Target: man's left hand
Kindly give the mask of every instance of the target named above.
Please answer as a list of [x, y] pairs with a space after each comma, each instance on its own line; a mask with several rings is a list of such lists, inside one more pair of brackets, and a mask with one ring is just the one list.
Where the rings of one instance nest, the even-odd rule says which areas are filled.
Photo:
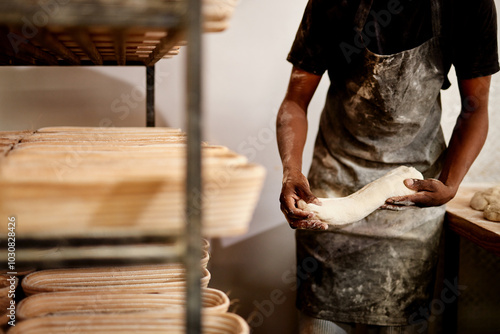
[[455, 196], [457, 189], [446, 185], [436, 179], [428, 179], [424, 180], [412, 179], [406, 179], [404, 182], [406, 186], [410, 189], [417, 191], [415, 194], [404, 196], [388, 198], [386, 204], [381, 207], [385, 209], [396, 210], [400, 210], [409, 205], [412, 205], [420, 207], [424, 207], [439, 206], [445, 204]]

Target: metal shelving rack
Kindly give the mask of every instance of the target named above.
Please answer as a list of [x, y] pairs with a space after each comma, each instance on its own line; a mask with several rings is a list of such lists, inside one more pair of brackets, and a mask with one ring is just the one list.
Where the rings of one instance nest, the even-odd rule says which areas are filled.
[[[187, 136], [186, 227], [184, 235], [169, 235], [168, 231], [163, 235], [130, 235], [125, 232], [119, 236], [88, 235], [71, 238], [60, 238], [42, 236], [18, 241], [19, 252], [17, 262], [25, 265], [34, 264], [39, 268], [75, 265], [97, 265], [170, 262], [179, 260], [184, 262], [187, 270], [187, 287], [186, 334], [201, 333], [201, 291], [200, 287], [201, 271], [198, 260], [202, 257], [201, 242], [201, 210], [197, 210], [200, 204], [197, 195], [201, 187], [201, 49], [202, 20], [201, 15], [201, 0], [84, 0], [39, 2], [34, 0], [17, 1], [0, 0], [0, 65], [56, 66], [117, 65], [140, 65], [146, 67], [147, 93], [147, 126], [154, 126], [154, 66], [157, 61], [170, 54], [172, 49], [185, 37], [189, 43], [187, 58]], [[167, 31], [149, 46], [151, 51], [131, 53], [129, 49], [135, 42], [126, 39], [135, 27], [157, 31]], [[108, 40], [103, 42], [93, 40], [90, 28], [101, 29], [105, 27]], [[50, 257], [40, 260], [34, 256], [39, 249], [58, 248]], [[111, 39], [112, 56], [100, 50], [109, 51]], [[108, 49], [99, 49], [99, 44], [105, 45]]]

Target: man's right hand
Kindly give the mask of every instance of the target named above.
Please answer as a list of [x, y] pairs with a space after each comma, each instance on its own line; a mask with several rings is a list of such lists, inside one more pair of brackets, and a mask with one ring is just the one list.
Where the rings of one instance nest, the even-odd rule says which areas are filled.
[[281, 194], [280, 196], [281, 210], [285, 216], [289, 224], [292, 229], [302, 229], [325, 230], [328, 228], [328, 224], [324, 223], [319, 220], [314, 218], [314, 214], [310, 212], [305, 211], [298, 208], [297, 202], [301, 199], [308, 203], [321, 204], [317, 198], [311, 192], [307, 179], [300, 171], [296, 170], [297, 171], [286, 171], [283, 178]]

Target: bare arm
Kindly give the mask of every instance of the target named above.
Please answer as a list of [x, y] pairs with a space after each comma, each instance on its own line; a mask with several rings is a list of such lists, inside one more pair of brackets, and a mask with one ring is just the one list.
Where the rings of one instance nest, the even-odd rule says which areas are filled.
[[435, 206], [445, 204], [455, 196], [459, 186], [472, 164], [479, 154], [486, 140], [488, 129], [488, 111], [489, 89], [491, 80], [491, 76], [458, 81], [462, 104], [461, 112], [451, 137], [442, 172], [438, 180], [431, 179], [427, 180], [405, 180], [405, 184], [410, 188], [418, 191], [415, 195], [408, 196], [404, 198], [389, 199], [388, 203], [409, 200], [419, 206]]
[[300, 198], [308, 202], [318, 202], [311, 192], [306, 178], [302, 173], [302, 157], [307, 135], [307, 108], [322, 77], [304, 71], [294, 67], [291, 74], [287, 92], [279, 110], [276, 123], [277, 129], [277, 138], [278, 146], [283, 167], [283, 175], [282, 190], [280, 198], [281, 209], [292, 228], [301, 228], [326, 229], [327, 225], [319, 221], [313, 219], [313, 214], [301, 210], [297, 207], [297, 203]]

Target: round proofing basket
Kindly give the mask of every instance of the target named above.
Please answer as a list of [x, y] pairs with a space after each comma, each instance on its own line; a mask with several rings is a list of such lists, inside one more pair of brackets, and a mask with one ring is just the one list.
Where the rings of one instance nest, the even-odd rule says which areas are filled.
[[[3, 311], [1, 315], [0, 313], [0, 326], [4, 326], [5, 325], [11, 320], [9, 316], [9, 312], [7, 311], [8, 312]], [[0, 334], [4, 332], [2, 332], [0, 331]], [[0, 329], [1, 331], [1, 327]]]
[[[186, 293], [184, 288], [175, 288], [164, 289], [161, 294], [149, 294], [139, 293], [135, 294], [129, 293], [125, 294], [119, 293], [97, 293], [96, 291], [86, 292], [87, 291], [42, 293], [30, 296], [21, 301], [17, 307], [16, 315], [20, 320], [51, 315], [63, 315], [119, 313], [162, 311], [182, 312], [185, 308]], [[229, 298], [226, 294], [219, 290], [208, 288], [202, 288], [202, 300], [203, 312], [207, 314], [218, 314], [227, 312], [230, 302]]]
[[204, 0], [202, 9], [203, 13], [204, 19], [210, 21], [225, 21], [230, 19], [237, 4], [238, 0]]
[[[0, 275], [0, 310], [3, 312], [5, 309], [10, 303], [11, 298], [9, 298], [9, 291], [11, 291], [11, 283], [10, 276], [6, 275]], [[16, 289], [19, 281], [17, 277], [15, 277], [14, 281], [14, 285], [12, 291]]]
[[[161, 293], [171, 287], [185, 287], [185, 270], [182, 265], [174, 264], [167, 265], [154, 265], [138, 266], [91, 268], [71, 269], [61, 269], [45, 270], [32, 273], [26, 276], [22, 282], [22, 287], [27, 296], [38, 293], [45, 292], [76, 291], [102, 291], [114, 293], [118, 292], [127, 293]], [[201, 287], [207, 287], [211, 277], [210, 273], [206, 268], [202, 268], [202, 272]]]
[[209, 260], [210, 260], [210, 255], [208, 251], [203, 249], [202, 251], [203, 255], [203, 256], [200, 263], [201, 263], [202, 268], [207, 268]]
[[[17, 212], [23, 221], [18, 232], [27, 235], [57, 235], [66, 237], [86, 233], [118, 233], [125, 228], [130, 231], [153, 233], [167, 229], [173, 233], [181, 232], [184, 228], [185, 180], [185, 149], [186, 135], [177, 129], [118, 128], [110, 129], [69, 127], [44, 128], [33, 134], [27, 133], [2, 161], [0, 213]], [[246, 232], [261, 190], [265, 175], [264, 167], [247, 163], [249, 159], [222, 146], [206, 145], [202, 145], [204, 191], [201, 195], [203, 199], [203, 234], [207, 237], [216, 237], [240, 235]], [[207, 0], [206, 8], [232, 7], [236, 0], [213, 1]], [[66, 224], [70, 218], [73, 224]]]
[[208, 239], [204, 239], [203, 237], [202, 242], [202, 249], [207, 252], [209, 252], [210, 248], [210, 241]]
[[[128, 314], [90, 315], [76, 315], [54, 316], [28, 319], [17, 324], [8, 331], [8, 334], [66, 334], [72, 329], [76, 330], [80, 334], [101, 334], [116, 333], [125, 334], [148, 333], [156, 333], [185, 334], [184, 313], [150, 312], [147, 313], [141, 313], [138, 317]], [[250, 330], [248, 325], [240, 316], [231, 313], [217, 314], [204, 314], [202, 318], [202, 334], [249, 334]]]
[[7, 280], [11, 277], [7, 275], [0, 275], [0, 313], [1, 311], [0, 318], [0, 325], [4, 325], [10, 320], [7, 316], [10, 312], [7, 308], [10, 304], [11, 298], [9, 298], [9, 292], [16, 289], [19, 281], [18, 277], [15, 277], [13, 289], [11, 289], [11, 281]]
[[163, 133], [180, 133], [181, 129], [177, 128], [163, 127], [146, 128], [142, 127], [81, 127], [61, 126], [59, 127], [46, 127], [38, 129], [36, 133], [82, 133], [86, 134], [91, 133], [119, 133], [123, 134], [138, 133], [142, 134]]

